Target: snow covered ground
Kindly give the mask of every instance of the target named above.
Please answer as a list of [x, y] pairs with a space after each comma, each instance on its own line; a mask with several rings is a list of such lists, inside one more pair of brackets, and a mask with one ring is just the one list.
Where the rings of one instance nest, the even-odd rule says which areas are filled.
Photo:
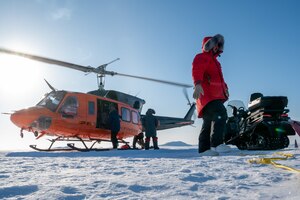
[[176, 147], [161, 146], [161, 150], [138, 150], [116, 151], [86, 152], [35, 152], [31, 151], [21, 152], [0, 152], [0, 199], [173, 199], [218, 199], [222, 200], [229, 199], [300, 199], [300, 173], [277, 168], [271, 165], [249, 164], [248, 159], [263, 157], [272, 157], [275, 152], [293, 153], [296, 157], [276, 162], [295, 168], [300, 169], [300, 150], [291, 145], [290, 148], [278, 151], [240, 151], [234, 147], [232, 152], [216, 157], [199, 157], [196, 146]]

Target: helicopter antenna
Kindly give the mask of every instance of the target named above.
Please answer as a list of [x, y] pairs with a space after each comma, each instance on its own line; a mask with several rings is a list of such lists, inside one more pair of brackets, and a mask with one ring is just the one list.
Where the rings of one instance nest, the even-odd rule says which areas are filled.
[[44, 79], [46, 83], [52, 91], [58, 91], [45, 79]]

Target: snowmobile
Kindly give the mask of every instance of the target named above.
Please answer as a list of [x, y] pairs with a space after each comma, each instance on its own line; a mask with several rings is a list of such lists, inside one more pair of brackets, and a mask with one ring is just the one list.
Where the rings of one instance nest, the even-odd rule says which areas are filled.
[[226, 144], [236, 145], [241, 150], [269, 150], [282, 149], [288, 147], [289, 143], [288, 135], [295, 135], [295, 131], [290, 124], [288, 114], [289, 110], [287, 109], [288, 99], [284, 96], [264, 96], [260, 93], [252, 93], [250, 99], [247, 110], [242, 101], [235, 100], [228, 103], [227, 108], [228, 118], [226, 124], [226, 131], [225, 138]]

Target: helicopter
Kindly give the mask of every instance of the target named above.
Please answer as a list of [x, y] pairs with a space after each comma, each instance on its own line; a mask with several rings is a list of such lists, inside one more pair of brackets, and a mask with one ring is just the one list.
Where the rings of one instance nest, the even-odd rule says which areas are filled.
[[[116, 76], [115, 75], [145, 80], [182, 87], [190, 108], [184, 117], [180, 118], [161, 116], [156, 116], [159, 121], [158, 130], [162, 130], [191, 125], [195, 122], [192, 119], [196, 107], [195, 103], [191, 103], [188, 98], [187, 92], [187, 88], [193, 87], [191, 85], [139, 76], [125, 74], [105, 70], [108, 65], [120, 59], [119, 58], [95, 68], [90, 66], [84, 66], [31, 54], [4, 48], [0, 48], [0, 52], [26, 58], [45, 63], [76, 70], [86, 73], [95, 73], [97, 76], [98, 89], [85, 93], [60, 90], [55, 89], [46, 79], [45, 81], [51, 90], [34, 106], [16, 111], [10, 114], [10, 119], [16, 126], [20, 128], [20, 136], [24, 136], [23, 131], [31, 132], [38, 139], [44, 136], [49, 136], [53, 139], [47, 139], [51, 142], [48, 148], [40, 148], [35, 145], [30, 145], [31, 148], [38, 151], [65, 151], [70, 150], [87, 151], [96, 150], [94, 151], [109, 150], [102, 148], [95, 148], [95, 144], [103, 142], [110, 142], [111, 133], [107, 122], [110, 106], [115, 107], [120, 117], [120, 130], [118, 134], [119, 143], [124, 143], [129, 146], [125, 139], [135, 136], [144, 131], [141, 120], [144, 115], [141, 114], [145, 100], [119, 91], [104, 89], [104, 79], [106, 75]], [[75, 143], [68, 143], [66, 148], [53, 148], [53, 144], [58, 141], [73, 142], [81, 142], [83, 147], [75, 146]], [[87, 145], [90, 141], [91, 145]]]

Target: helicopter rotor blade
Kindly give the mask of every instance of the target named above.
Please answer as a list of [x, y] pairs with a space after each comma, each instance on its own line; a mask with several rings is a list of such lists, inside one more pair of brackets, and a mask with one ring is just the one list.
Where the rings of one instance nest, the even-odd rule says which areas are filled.
[[[184, 95], [188, 102], [188, 105], [191, 106], [196, 103], [193, 102], [192, 104], [188, 96], [188, 93], [186, 88], [183, 88], [183, 91]], [[197, 117], [196, 113], [195, 112], [194, 110], [193, 117], [194, 122]]]
[[4, 48], [0, 48], [0, 52], [23, 57], [34, 60], [42, 62], [49, 64], [52, 64], [69, 68], [81, 71], [86, 73], [90, 73], [92, 72], [101, 75], [109, 75], [113, 76], [116, 75], [134, 78], [146, 80], [156, 82], [177, 86], [185, 88], [189, 88], [193, 86], [191, 85], [163, 80], [145, 77], [132, 75], [124, 74], [105, 70], [106, 66], [120, 59], [118, 58], [106, 64], [100, 65], [99, 67], [95, 68], [94, 68], [90, 66], [84, 66], [71, 63], [58, 60], [44, 57], [26, 53], [18, 51], [16, 51]]
[[88, 66], [84, 66], [71, 63], [58, 60], [44, 57], [31, 54], [23, 53], [25, 52], [16, 51], [4, 48], [0, 48], [0, 52], [9, 54], [23, 57], [34, 60], [42, 62], [49, 64], [52, 64], [61, 66], [77, 70], [85, 72], [92, 72], [96, 69], [95, 68]]
[[183, 91], [184, 95], [188, 102], [188, 105], [192, 106], [190, 105], [192, 105], [188, 96], [187, 89], [185, 88], [183, 88]]
[[182, 83], [174, 82], [163, 80], [151, 78], [139, 76], [125, 74], [113, 72], [107, 72], [107, 74], [114, 76], [112, 75], [116, 75], [128, 77], [140, 79], [145, 80], [156, 82], [157, 82], [170, 85], [177, 86], [185, 88], [189, 88], [193, 86], [191, 85]]

